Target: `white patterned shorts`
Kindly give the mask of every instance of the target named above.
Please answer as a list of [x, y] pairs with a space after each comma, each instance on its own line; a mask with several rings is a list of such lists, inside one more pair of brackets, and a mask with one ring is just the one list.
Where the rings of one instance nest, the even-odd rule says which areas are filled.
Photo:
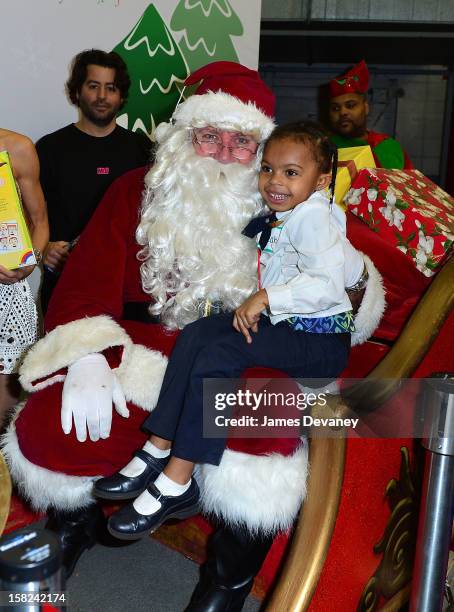
[[37, 341], [38, 331], [38, 324], [36, 306], [29, 286], [26, 279], [10, 285], [0, 283], [0, 374], [9, 374], [16, 371], [26, 350]]

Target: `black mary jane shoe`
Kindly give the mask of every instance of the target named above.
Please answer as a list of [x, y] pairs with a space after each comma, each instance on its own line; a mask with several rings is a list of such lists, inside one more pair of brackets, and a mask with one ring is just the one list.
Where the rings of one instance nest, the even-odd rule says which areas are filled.
[[110, 500], [121, 500], [134, 499], [146, 489], [149, 483], [154, 481], [163, 470], [169, 461], [169, 457], [161, 458], [155, 458], [144, 450], [140, 449], [133, 454], [145, 462], [146, 466], [144, 470], [139, 476], [133, 477], [127, 477], [118, 472], [108, 477], [102, 478], [96, 481], [93, 486], [93, 493], [95, 497]]
[[150, 515], [142, 515], [136, 511], [132, 503], [129, 504], [113, 514], [109, 519], [108, 524], [108, 530], [111, 535], [120, 539], [127, 540], [138, 539], [151, 533], [157, 529], [166, 521], [171, 518], [182, 519], [197, 514], [199, 510], [199, 503], [200, 493], [196, 481], [192, 478], [190, 488], [184, 493], [178, 496], [167, 496], [162, 494], [153, 483], [146, 488], [161, 504], [159, 510]]

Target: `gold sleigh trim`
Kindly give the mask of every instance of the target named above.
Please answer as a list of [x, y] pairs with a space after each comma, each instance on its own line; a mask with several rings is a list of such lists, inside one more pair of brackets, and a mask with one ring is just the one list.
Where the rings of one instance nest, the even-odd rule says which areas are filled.
[[11, 498], [11, 481], [8, 469], [4, 460], [2, 453], [0, 451], [0, 535], [2, 535], [9, 513]]
[[[421, 477], [414, 477], [410, 468], [409, 450], [405, 447], [401, 447], [401, 463], [399, 481], [393, 478], [386, 487], [386, 495], [391, 510], [391, 514], [381, 539], [374, 547], [374, 552], [383, 556], [377, 569], [364, 590], [358, 606], [358, 612], [374, 612], [377, 608], [380, 598], [384, 597], [388, 601], [401, 591], [411, 580], [417, 529], [419, 498], [416, 484], [420, 483]], [[414, 461], [418, 465], [422, 462]]]

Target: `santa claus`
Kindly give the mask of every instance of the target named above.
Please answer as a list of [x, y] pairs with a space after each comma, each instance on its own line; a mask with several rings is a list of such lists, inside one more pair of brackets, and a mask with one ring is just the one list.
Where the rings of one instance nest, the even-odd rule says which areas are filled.
[[[257, 188], [257, 162], [261, 145], [273, 128], [274, 96], [255, 71], [227, 62], [215, 62], [191, 75], [186, 85], [202, 82], [195, 94], [178, 106], [171, 121], [158, 127], [156, 158], [152, 169], [132, 171], [112, 184], [69, 260], [50, 305], [46, 320], [46, 336], [28, 353], [21, 371], [22, 384], [32, 395], [18, 411], [5, 437], [3, 449], [18, 488], [34, 508], [51, 514], [47, 526], [59, 534], [63, 546], [65, 566], [69, 575], [83, 550], [93, 545], [105, 521], [102, 511], [92, 496], [93, 481], [129, 466], [119, 484], [122, 489], [137, 486], [137, 478], [152, 481], [154, 473], [145, 454], [140, 450], [131, 465], [131, 454], [145, 443], [148, 436], [139, 429], [147, 414], [155, 405], [167, 360], [177, 333], [184, 325], [215, 310], [232, 311], [257, 288], [255, 243], [241, 233], [250, 219], [261, 213], [262, 205]], [[218, 520], [210, 557], [189, 609], [231, 610], [240, 609], [276, 533], [291, 527], [305, 494], [308, 449], [298, 439], [231, 439], [219, 467], [201, 464], [198, 475], [203, 512]], [[369, 283], [357, 319], [363, 338], [374, 329], [383, 308], [383, 296], [375, 269], [369, 262]], [[201, 146], [215, 133], [216, 147]], [[247, 156], [238, 135], [247, 139], [249, 150]]]

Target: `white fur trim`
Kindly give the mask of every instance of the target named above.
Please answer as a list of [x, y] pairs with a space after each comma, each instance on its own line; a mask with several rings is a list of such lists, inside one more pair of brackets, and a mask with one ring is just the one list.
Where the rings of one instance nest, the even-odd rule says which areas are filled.
[[150, 411], [155, 407], [159, 394], [162, 382], [167, 365], [167, 358], [159, 352], [148, 349], [141, 345], [136, 344], [131, 346], [127, 354], [123, 359], [121, 365], [115, 371], [127, 400], [132, 402], [146, 411]]
[[[202, 95], [192, 95], [175, 110], [173, 117], [177, 126], [192, 127], [201, 127], [210, 125], [227, 130], [238, 130], [244, 133], [252, 133], [257, 135], [260, 142], [268, 137], [274, 127], [274, 122], [268, 117], [251, 102], [246, 103], [235, 97], [224, 92], [209, 92]], [[158, 139], [161, 135], [162, 129], [157, 131]]]
[[266, 456], [256, 456], [227, 449], [224, 453], [219, 467], [206, 464], [198, 466], [196, 476], [201, 488], [201, 500], [203, 513], [221, 518], [230, 525], [245, 524], [250, 531], [255, 532], [274, 533], [287, 530], [292, 525], [305, 498], [308, 467], [308, 451], [306, 442], [290, 456], [284, 456], [276, 453]]
[[78, 359], [90, 353], [99, 352], [113, 346], [125, 346], [125, 353], [132, 345], [131, 339], [122, 327], [108, 316], [102, 315], [96, 317], [84, 318], [56, 327], [29, 350], [20, 369], [20, 382], [27, 391], [35, 391], [43, 388], [63, 378], [58, 376], [34, 385], [35, 380], [47, 377], [61, 369], [67, 367]]
[[[293, 455], [285, 457], [281, 455], [255, 456], [226, 449], [219, 467], [205, 464], [197, 467], [197, 479], [201, 487], [203, 512], [220, 517], [230, 525], [244, 524], [253, 532], [274, 533], [287, 530], [291, 526], [306, 495], [306, 484], [308, 468], [307, 444], [303, 444]], [[92, 483], [101, 476], [72, 476], [37, 466], [24, 457], [18, 443], [14, 422], [24, 404], [17, 406], [17, 412], [1, 442], [2, 450], [9, 467], [12, 479], [21, 494], [36, 511], [45, 512], [51, 507], [60, 510], [75, 510], [86, 506], [93, 502]]]
[[386, 306], [385, 295], [382, 278], [376, 267], [367, 255], [363, 254], [364, 259], [369, 276], [361, 305], [356, 315], [354, 320], [356, 331], [352, 334], [351, 341], [352, 346], [360, 344], [366, 341], [373, 333], [377, 327], [383, 315]]
[[[60, 510], [74, 510], [85, 507], [94, 501], [92, 494], [92, 482], [100, 477], [80, 477], [67, 475], [63, 473], [52, 471], [34, 464], [24, 457], [19, 447], [13, 419], [7, 431], [2, 437], [2, 450], [10, 470], [11, 476], [20, 493], [30, 504], [35, 511], [46, 512], [50, 507]], [[23, 403], [17, 406], [16, 418], [24, 404]]]

